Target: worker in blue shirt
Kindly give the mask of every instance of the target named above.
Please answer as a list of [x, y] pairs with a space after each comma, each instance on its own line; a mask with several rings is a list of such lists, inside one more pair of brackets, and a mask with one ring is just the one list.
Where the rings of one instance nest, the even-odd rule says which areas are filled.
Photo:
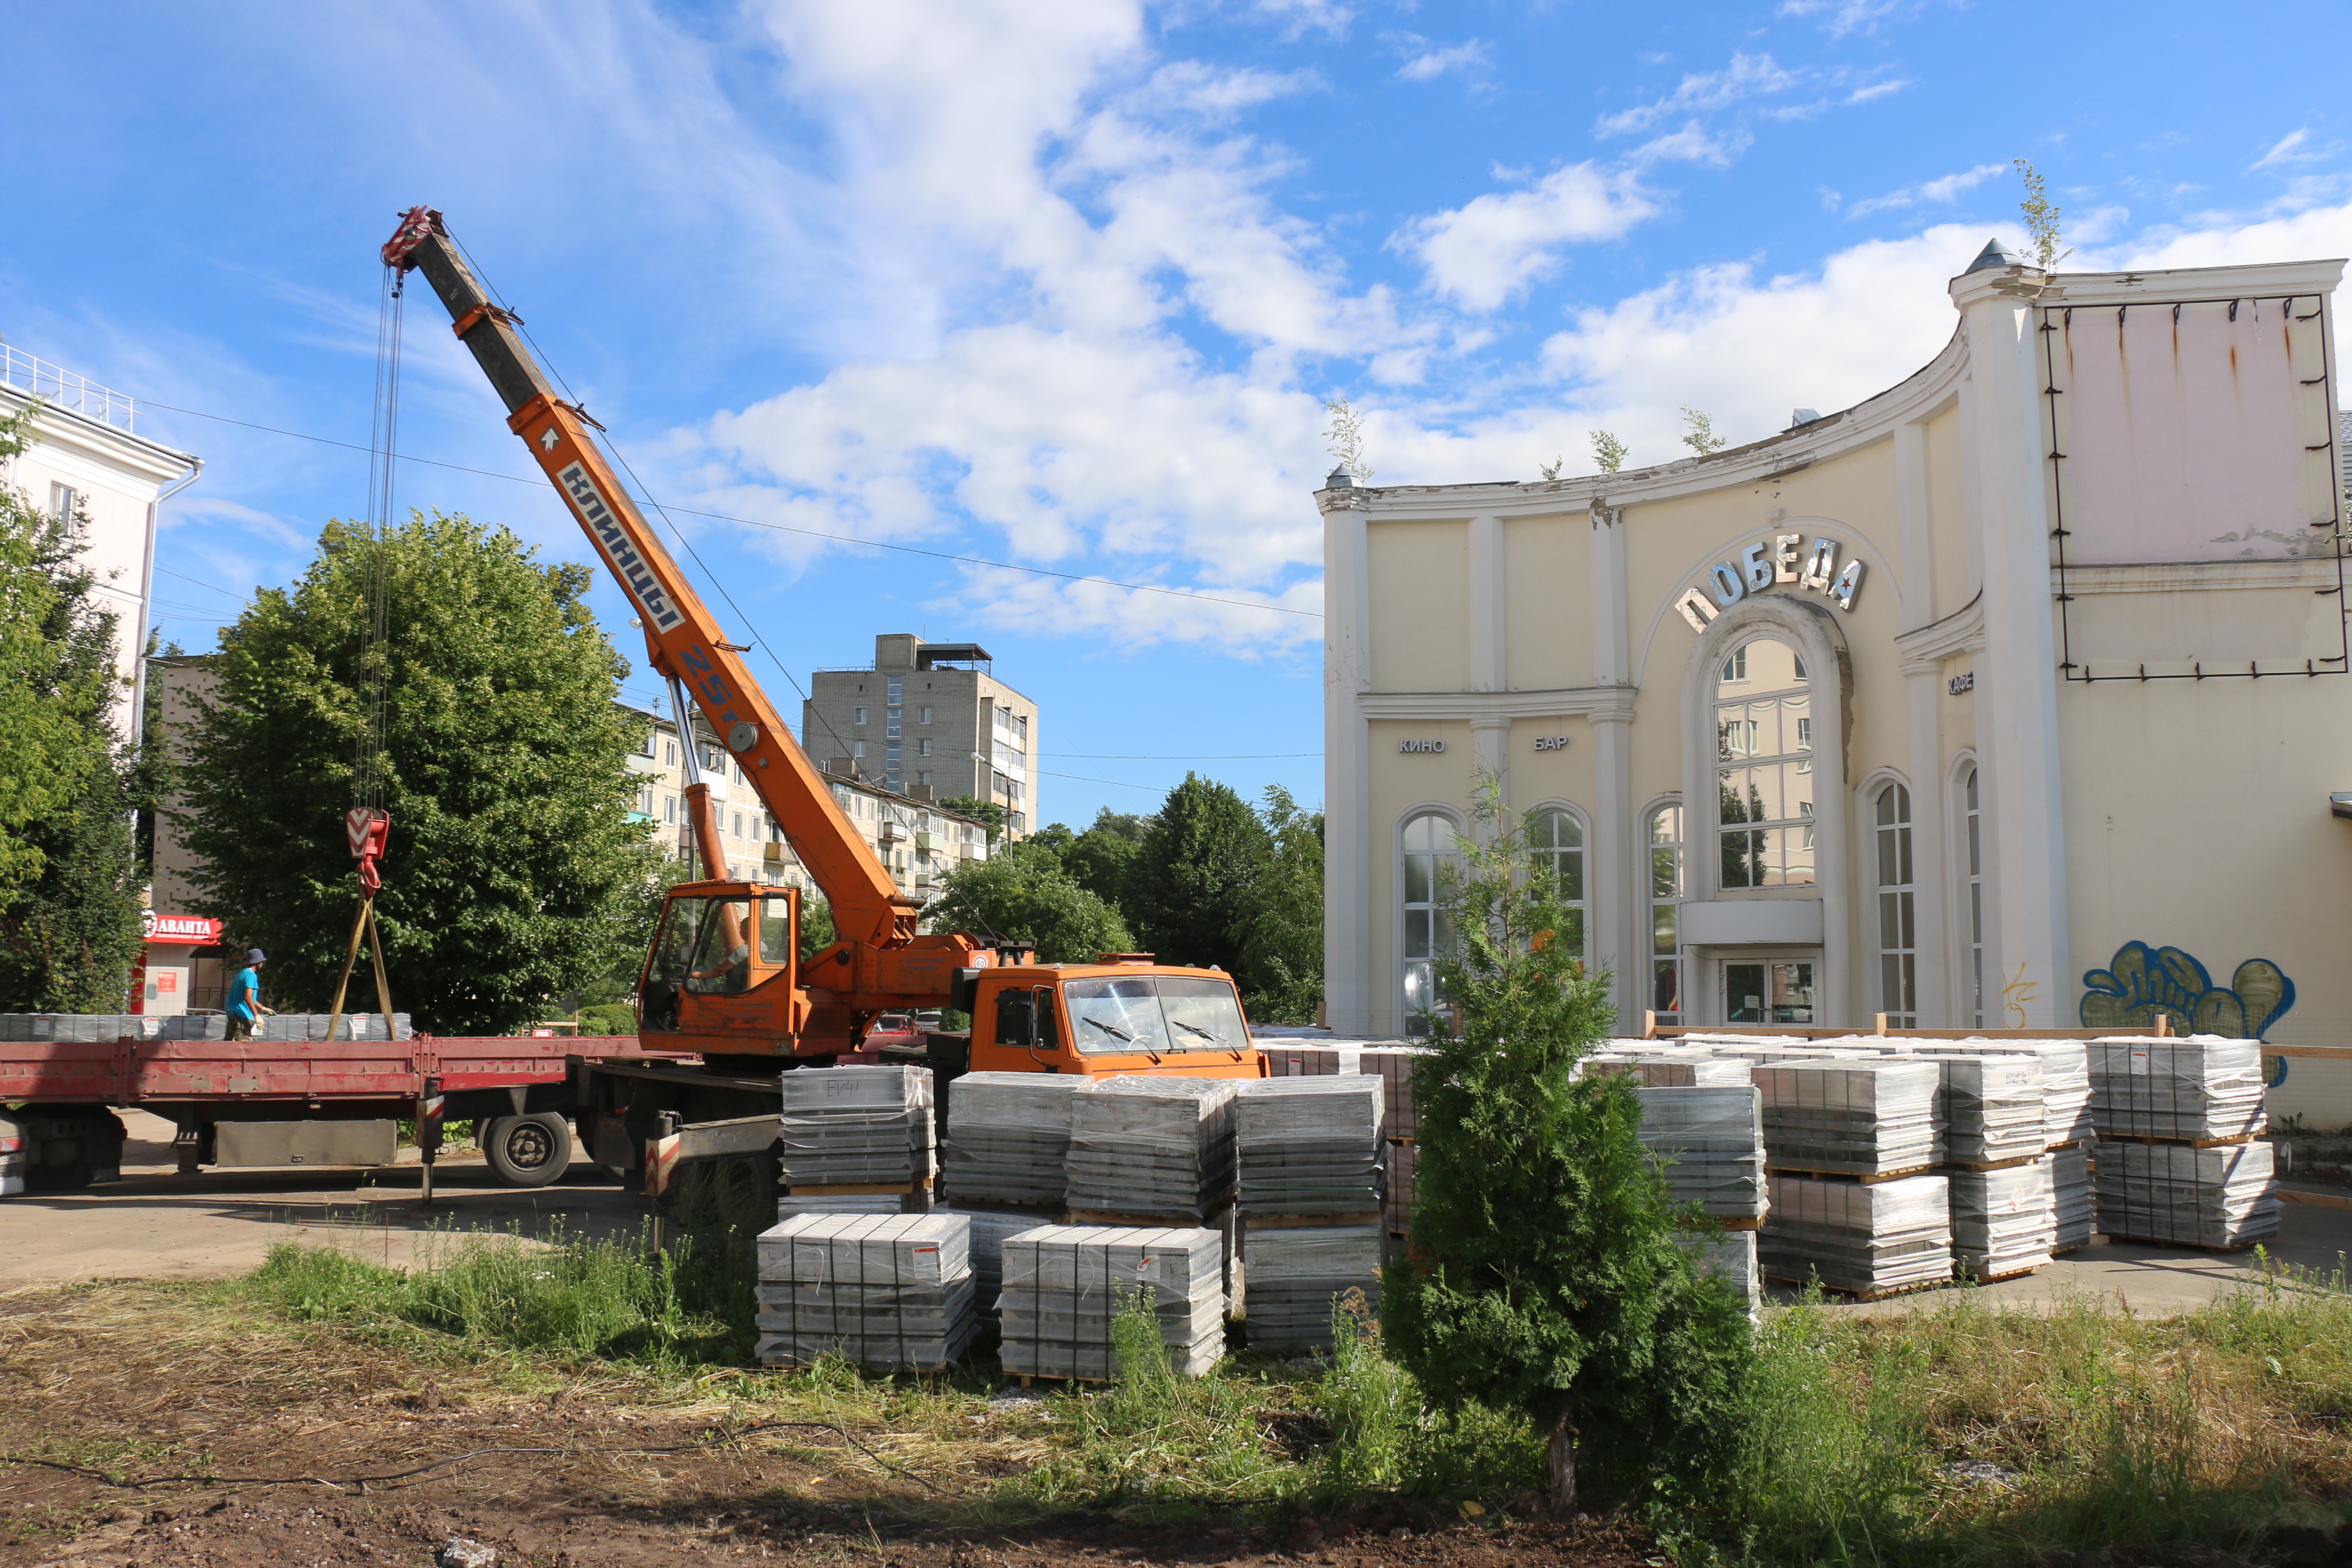
[[254, 947], [247, 952], [247, 965], [235, 975], [228, 988], [226, 1037], [233, 1040], [251, 1037], [257, 1015], [270, 1015], [273, 1011], [259, 1003], [259, 970], [266, 961], [264, 951]]

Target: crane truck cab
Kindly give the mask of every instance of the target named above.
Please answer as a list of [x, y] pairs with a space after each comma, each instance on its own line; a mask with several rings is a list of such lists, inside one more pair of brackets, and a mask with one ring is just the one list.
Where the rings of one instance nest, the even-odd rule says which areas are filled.
[[1032, 964], [967, 971], [959, 977], [957, 1005], [972, 1014], [969, 1064], [971, 1070], [1045, 1071], [1104, 1078], [1124, 1074], [1252, 1079], [1265, 1075], [1231, 976], [1222, 971], [1150, 964], [1135, 959], [1115, 957], [1094, 964]]

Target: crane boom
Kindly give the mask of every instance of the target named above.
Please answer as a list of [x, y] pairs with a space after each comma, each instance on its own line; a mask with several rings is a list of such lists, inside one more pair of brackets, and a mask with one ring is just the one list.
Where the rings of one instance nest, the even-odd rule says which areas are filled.
[[[635, 506], [589, 433], [591, 419], [558, 395], [516, 328], [517, 319], [492, 300], [433, 210], [420, 206], [409, 212], [382, 253], [386, 265], [421, 272], [449, 312], [457, 336], [469, 349], [509, 410], [509, 425], [523, 440], [635, 607], [656, 671], [683, 684], [827, 900], [843, 942], [886, 950], [914, 942], [919, 905], [902, 895], [835, 799], [828, 785], [745, 667], [740, 654]], [[687, 714], [680, 714], [681, 742], [693, 745]]]

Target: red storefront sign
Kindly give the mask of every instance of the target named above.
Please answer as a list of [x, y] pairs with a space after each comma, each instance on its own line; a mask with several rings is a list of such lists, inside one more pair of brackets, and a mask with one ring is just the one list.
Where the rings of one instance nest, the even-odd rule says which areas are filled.
[[222, 921], [211, 918], [163, 914], [148, 911], [142, 921], [145, 940], [150, 943], [178, 945], [206, 945], [218, 943], [222, 933]]

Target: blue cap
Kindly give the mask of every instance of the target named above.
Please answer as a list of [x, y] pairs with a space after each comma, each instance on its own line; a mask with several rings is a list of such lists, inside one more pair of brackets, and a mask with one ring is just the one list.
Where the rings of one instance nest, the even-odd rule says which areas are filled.
[[262, 949], [253, 948], [247, 951], [246, 962], [249, 964], [257, 964], [266, 961], [266, 956]]

